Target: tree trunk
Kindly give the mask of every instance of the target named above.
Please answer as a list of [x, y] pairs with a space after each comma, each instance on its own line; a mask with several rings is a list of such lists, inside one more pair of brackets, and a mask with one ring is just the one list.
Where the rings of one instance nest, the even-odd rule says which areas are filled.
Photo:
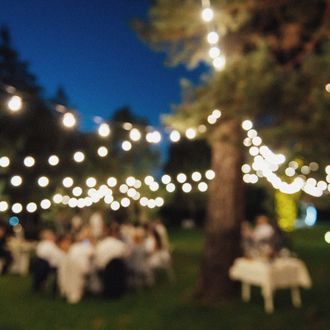
[[243, 183], [241, 173], [241, 168], [244, 157], [242, 143], [242, 132], [239, 120], [233, 119], [229, 119], [223, 121], [215, 130], [210, 138], [211, 149], [212, 153], [212, 168], [216, 175], [214, 180], [209, 185], [208, 216], [205, 231], [205, 242], [200, 273], [197, 285], [197, 298], [205, 302], [212, 302], [226, 299], [232, 295], [234, 291], [234, 283], [229, 279], [228, 272], [231, 265], [240, 252], [240, 224], [244, 217], [245, 204], [244, 199]]

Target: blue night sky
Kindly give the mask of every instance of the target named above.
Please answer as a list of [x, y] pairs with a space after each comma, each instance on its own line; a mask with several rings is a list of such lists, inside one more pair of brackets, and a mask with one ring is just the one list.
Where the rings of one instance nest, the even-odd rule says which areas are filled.
[[67, 92], [71, 103], [81, 115], [84, 129], [93, 129], [92, 117], [98, 115], [107, 118], [115, 110], [122, 106], [128, 105], [138, 114], [147, 117], [153, 125], [160, 126], [159, 114], [170, 111], [171, 105], [180, 102], [180, 89], [179, 82], [182, 77], [197, 81], [202, 69], [193, 72], [187, 71], [184, 67], [170, 68], [164, 66], [164, 55], [151, 51], [136, 35], [129, 26], [129, 21], [135, 17], [143, 17], [146, 13], [148, 6], [147, 0], [45, 0], [1, 0], [0, 11], [0, 24], [5, 24], [10, 27], [13, 43], [23, 59], [29, 61], [31, 71], [37, 75], [39, 83], [44, 87], [47, 96], [52, 96], [58, 86], [62, 85]]

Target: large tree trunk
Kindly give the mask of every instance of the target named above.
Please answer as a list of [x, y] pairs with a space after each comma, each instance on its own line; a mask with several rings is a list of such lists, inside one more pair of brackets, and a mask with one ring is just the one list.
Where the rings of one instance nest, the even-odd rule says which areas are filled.
[[205, 230], [205, 242], [200, 273], [197, 285], [197, 298], [206, 302], [210, 302], [224, 300], [233, 294], [234, 290], [233, 282], [228, 278], [228, 271], [234, 260], [240, 254], [240, 224], [243, 219], [245, 207], [243, 185], [241, 173], [241, 168], [243, 161], [242, 138], [242, 133], [239, 120], [234, 119], [229, 119], [223, 121], [215, 130], [210, 139], [212, 154], [212, 168], [216, 174], [215, 178], [210, 184], [209, 188], [208, 217]]

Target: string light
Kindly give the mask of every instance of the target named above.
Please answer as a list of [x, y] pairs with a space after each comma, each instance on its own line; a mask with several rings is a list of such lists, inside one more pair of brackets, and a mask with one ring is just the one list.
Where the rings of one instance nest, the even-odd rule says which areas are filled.
[[17, 175], [13, 176], [10, 181], [10, 182], [12, 186], [17, 187], [21, 185], [23, 181], [21, 176]]
[[83, 152], [79, 151], [78, 151], [74, 153], [73, 158], [75, 162], [80, 163], [84, 161], [85, 160], [85, 156]]
[[170, 140], [173, 142], [178, 142], [181, 138], [181, 136], [179, 132], [175, 130], [173, 130], [170, 134]]
[[35, 160], [32, 156], [29, 156], [25, 157], [23, 162], [26, 167], [33, 167], [35, 164]]
[[104, 146], [102, 146], [98, 148], [97, 152], [100, 157], [106, 157], [108, 154], [108, 149]]
[[21, 110], [23, 102], [22, 103], [22, 98], [16, 95], [13, 95], [9, 100], [7, 104], [8, 105], [8, 109], [12, 112], [17, 112]]
[[40, 187], [44, 187], [48, 186], [49, 182], [49, 179], [45, 176], [41, 176], [38, 180], [38, 184]]
[[55, 166], [59, 164], [59, 157], [55, 155], [51, 155], [48, 159], [48, 163], [52, 166]]
[[122, 148], [124, 151], [128, 151], [131, 150], [132, 146], [131, 142], [127, 141], [123, 141], [122, 144]]
[[75, 127], [77, 121], [76, 120], [75, 116], [70, 112], [68, 112], [64, 114], [63, 117], [62, 121], [64, 126], [68, 128], [72, 128]]
[[4, 156], [2, 157], [0, 157], [0, 167], [5, 168], [9, 166], [10, 164], [10, 159], [8, 157]]
[[106, 123], [102, 123], [98, 128], [98, 134], [102, 137], [104, 138], [109, 136], [111, 131], [109, 125]]

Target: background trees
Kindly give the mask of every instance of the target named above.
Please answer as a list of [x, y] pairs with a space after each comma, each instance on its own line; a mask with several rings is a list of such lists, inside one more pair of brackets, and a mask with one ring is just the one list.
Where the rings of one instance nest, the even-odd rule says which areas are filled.
[[[325, 0], [314, 1], [220, 1], [211, 2], [215, 11], [215, 26], [220, 35], [221, 50], [226, 56], [226, 69], [221, 72], [211, 72], [183, 101], [169, 120], [174, 128], [183, 130], [187, 127], [200, 125], [214, 108], [222, 109], [223, 115], [219, 124], [210, 128], [206, 137], [211, 147], [213, 169], [217, 175], [210, 188], [204, 253], [198, 287], [198, 294], [201, 299], [208, 301], [226, 297], [232, 293], [232, 284], [228, 278], [228, 268], [238, 254], [239, 246], [239, 225], [244, 216], [244, 197], [240, 171], [244, 160], [244, 154], [240, 124], [244, 118], [252, 118], [258, 128], [262, 129], [264, 140], [285, 153], [289, 159], [298, 155], [308, 164], [312, 159], [317, 159], [323, 167], [328, 159], [328, 133], [321, 128], [329, 125], [327, 112], [329, 108], [330, 97], [324, 88], [328, 81], [329, 73], [329, 24], [330, 2]], [[168, 56], [168, 62], [174, 65], [182, 63], [190, 67], [196, 66], [199, 62], [208, 60], [206, 35], [208, 31], [200, 18], [201, 6], [199, 1], [169, 1], [159, 0], [153, 2], [147, 19], [143, 22], [135, 22], [134, 26], [142, 38], [156, 50], [165, 52]]]

